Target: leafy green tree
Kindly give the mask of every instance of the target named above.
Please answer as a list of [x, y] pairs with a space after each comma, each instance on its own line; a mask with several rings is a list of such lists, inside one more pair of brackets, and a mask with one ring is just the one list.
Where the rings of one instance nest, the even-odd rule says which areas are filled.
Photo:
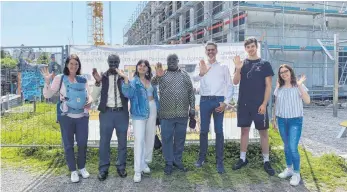
[[37, 61], [37, 64], [48, 64], [49, 62], [49, 54], [46, 52], [42, 52]]
[[18, 62], [17, 60], [12, 58], [8, 56], [8, 57], [1, 58], [1, 67], [8, 68], [15, 68], [17, 66]]

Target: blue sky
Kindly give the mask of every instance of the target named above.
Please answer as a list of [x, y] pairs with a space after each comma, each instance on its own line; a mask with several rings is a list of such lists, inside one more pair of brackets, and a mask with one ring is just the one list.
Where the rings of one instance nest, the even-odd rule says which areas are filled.
[[[72, 2], [1, 2], [1, 46], [19, 46], [22, 44], [29, 46], [46, 45], [64, 45], [69, 44], [69, 40], [71, 37]], [[138, 1], [112, 1], [112, 38], [113, 44], [123, 44], [123, 29], [126, 24], [140, 2]], [[73, 2], [74, 44], [77, 45], [87, 45], [87, 6], [85, 1], [79, 1], [77, 2]], [[109, 3], [104, 1], [104, 39], [106, 43], [110, 43], [109, 28]]]

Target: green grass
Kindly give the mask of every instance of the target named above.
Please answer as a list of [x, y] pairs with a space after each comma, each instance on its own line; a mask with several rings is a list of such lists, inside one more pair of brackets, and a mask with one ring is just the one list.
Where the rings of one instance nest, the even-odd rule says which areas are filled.
[[[255, 183], [266, 183], [270, 181], [280, 181], [275, 177], [269, 178], [262, 168], [262, 158], [260, 148], [258, 144], [251, 144], [248, 149], [247, 156], [250, 162], [248, 166], [238, 171], [232, 171], [231, 167], [239, 157], [239, 144], [232, 142], [228, 142], [225, 146], [225, 162], [226, 174], [220, 175], [216, 171], [214, 146], [208, 147], [207, 162], [202, 169], [195, 168], [193, 165], [198, 155], [198, 146], [194, 145], [186, 146], [183, 157], [183, 162], [190, 171], [185, 174], [175, 171], [171, 177], [167, 177], [163, 175], [164, 161], [161, 151], [154, 151], [153, 161], [150, 165], [152, 172], [151, 177], [170, 183], [170, 186], [174, 192], [176, 186], [182, 187], [188, 191], [194, 188], [196, 184], [206, 185], [211, 187], [222, 188], [234, 188], [237, 186]], [[1, 118], [2, 122], [1, 134], [2, 144], [6, 144], [14, 142], [18, 144], [45, 144], [48, 140], [50, 144], [60, 144], [60, 133], [58, 124], [55, 123], [55, 105], [39, 104], [36, 113], [27, 113], [7, 115]], [[329, 191], [333, 191], [337, 188], [347, 190], [347, 162], [335, 155], [331, 154], [327, 154], [320, 157], [313, 157], [311, 153], [305, 151], [300, 146], [301, 162], [301, 173], [305, 183], [305, 187], [312, 190]], [[69, 174], [64, 158], [64, 152], [62, 148], [42, 147], [31, 147], [29, 148], [1, 148], [1, 154], [2, 166], [8, 166], [25, 168], [30, 171], [40, 171], [45, 170], [52, 165], [57, 167], [55, 174]], [[283, 145], [278, 133], [270, 130], [270, 141], [271, 147], [270, 158], [275, 169], [278, 172], [283, 170], [285, 163], [283, 150], [279, 147]], [[87, 168], [90, 173], [96, 175], [98, 172], [97, 168], [98, 164], [98, 149], [89, 147], [87, 155]], [[128, 150], [127, 167], [128, 175], [133, 175], [133, 152], [130, 147]], [[115, 163], [117, 154], [115, 148], [112, 148], [110, 172], [111, 176], [116, 176]]]
[[[328, 190], [333, 190], [337, 187], [341, 187], [347, 190], [347, 161], [340, 157], [334, 154], [327, 153], [319, 157], [312, 156], [312, 154], [299, 146], [299, 151], [301, 158], [301, 174], [305, 181], [307, 187], [322, 190], [322, 188]], [[275, 164], [279, 167], [276, 168], [284, 167], [285, 163], [284, 153], [282, 149], [275, 150], [271, 150], [274, 156], [278, 157], [279, 162]], [[278, 133], [272, 130], [270, 132], [271, 142], [270, 140], [271, 146], [281, 146], [282, 142]]]
[[[32, 145], [32, 144], [39, 145], [48, 144], [55, 145], [59, 145], [61, 142], [60, 135], [60, 131], [59, 124], [55, 123], [56, 118], [55, 105], [42, 103], [38, 103], [36, 108], [36, 112], [8, 113], [4, 115], [1, 119], [1, 145], [11, 144]], [[14, 111], [21, 111], [21, 110], [32, 106], [32, 104], [25, 104], [24, 106], [18, 107]]]

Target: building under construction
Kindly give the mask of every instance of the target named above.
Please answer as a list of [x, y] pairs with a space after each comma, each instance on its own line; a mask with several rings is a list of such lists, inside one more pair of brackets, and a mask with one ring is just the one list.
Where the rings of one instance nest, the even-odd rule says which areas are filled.
[[[334, 34], [339, 34], [340, 40], [347, 39], [347, 3], [341, 2], [304, 2], [288, 2], [270, 1], [266, 2], [224, 1], [151, 1], [140, 3], [138, 7], [123, 30], [125, 45], [180, 44], [190, 43], [199, 44], [211, 40], [218, 43], [239, 42], [250, 36], [254, 36], [262, 41], [262, 57], [270, 61], [275, 71], [281, 63], [286, 63], [292, 65], [298, 74], [305, 73], [308, 77], [306, 84], [310, 87], [313, 95], [330, 97], [334, 81], [334, 62], [324, 50], [324, 46], [329, 53], [335, 49], [332, 42]], [[339, 45], [339, 70], [338, 75], [341, 95], [347, 95], [346, 81], [347, 77], [347, 43]]]

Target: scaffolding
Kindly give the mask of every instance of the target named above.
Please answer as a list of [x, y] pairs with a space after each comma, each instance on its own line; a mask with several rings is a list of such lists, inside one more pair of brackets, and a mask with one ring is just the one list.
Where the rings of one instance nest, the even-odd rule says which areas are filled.
[[[334, 63], [327, 54], [334, 51], [334, 45], [325, 43], [333, 40], [334, 34], [340, 34], [340, 40], [347, 39], [347, 5], [342, 2], [294, 2], [272, 1], [264, 2], [236, 1], [150, 1], [141, 3], [123, 30], [124, 36], [124, 44], [133, 45], [193, 43], [198, 44], [211, 40], [218, 43], [239, 42], [250, 36], [254, 36], [261, 41], [262, 49], [262, 57], [270, 61], [274, 69], [278, 68], [280, 64], [286, 63], [292, 65], [298, 74], [303, 73], [310, 77], [307, 81], [312, 96], [323, 100], [331, 98], [333, 90]], [[338, 49], [339, 70], [338, 75], [340, 89], [342, 96], [347, 96], [347, 45], [341, 45]], [[325, 51], [319, 41], [324, 43]]]

